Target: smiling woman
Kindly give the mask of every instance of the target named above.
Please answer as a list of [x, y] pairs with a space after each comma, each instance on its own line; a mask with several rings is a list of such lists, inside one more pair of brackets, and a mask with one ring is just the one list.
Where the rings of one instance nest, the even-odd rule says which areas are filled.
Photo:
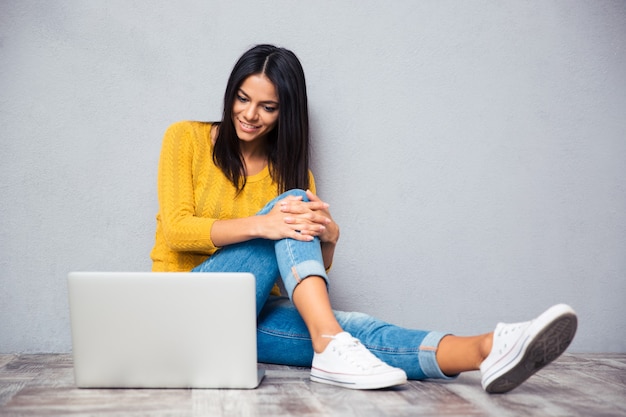
[[[159, 166], [159, 212], [157, 216], [156, 242], [152, 254], [154, 271], [251, 272], [256, 278], [258, 361], [289, 365], [310, 366], [312, 381], [356, 389], [372, 389], [404, 384], [407, 379], [440, 378], [449, 379], [464, 371], [481, 370], [483, 387], [489, 392], [505, 392], [514, 388], [565, 351], [573, 338], [577, 327], [576, 313], [564, 304], [554, 306], [532, 321], [512, 324], [498, 324], [494, 332], [468, 337], [458, 337], [442, 332], [407, 329], [384, 322], [365, 314], [332, 310], [327, 288], [328, 274], [340, 233], [327, 204], [316, 195], [314, 178], [309, 169], [309, 123], [304, 73], [298, 59], [291, 51], [269, 45], [259, 45], [246, 52], [235, 65], [226, 88], [223, 117], [219, 123], [183, 122], [172, 125], [165, 134]], [[277, 278], [283, 281], [288, 297], [280, 296], [275, 287]]]
[[[280, 193], [292, 189], [306, 189], [311, 187], [309, 167], [309, 135], [308, 102], [304, 72], [297, 57], [289, 50], [268, 45], [260, 45], [246, 52], [235, 65], [229, 78], [224, 96], [223, 121], [232, 120], [232, 123], [219, 123], [219, 130], [215, 139], [214, 160], [224, 173], [239, 190], [243, 189], [247, 180], [244, 166], [245, 160], [243, 154], [245, 150], [241, 148], [242, 142], [254, 135], [252, 131], [262, 122], [268, 124], [272, 115], [276, 118], [273, 125], [259, 134], [265, 147], [265, 158], [272, 177], [277, 184]], [[248, 113], [257, 110], [256, 114]]]
[[265, 152], [267, 146], [265, 142], [268, 133], [273, 130], [277, 122], [279, 114], [278, 109], [279, 103], [276, 89], [271, 81], [263, 74], [252, 75], [245, 80], [238, 91], [236, 100], [234, 102], [232, 113], [232, 120], [237, 135], [240, 141], [240, 148], [243, 159], [244, 167], [247, 175], [253, 175], [258, 173], [265, 167], [267, 160]]
[[262, 140], [265, 135], [274, 128], [278, 118], [278, 110], [279, 102], [275, 87], [269, 79], [263, 75], [252, 75], [244, 81], [239, 90], [233, 107], [232, 116], [239, 139], [248, 142], [252, 142], [256, 139]]

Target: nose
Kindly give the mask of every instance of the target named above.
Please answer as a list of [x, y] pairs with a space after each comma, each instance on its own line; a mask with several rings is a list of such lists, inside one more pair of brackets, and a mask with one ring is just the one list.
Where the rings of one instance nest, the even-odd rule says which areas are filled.
[[249, 121], [255, 121], [258, 115], [257, 108], [254, 104], [250, 103], [249, 103], [244, 112], [244, 117]]

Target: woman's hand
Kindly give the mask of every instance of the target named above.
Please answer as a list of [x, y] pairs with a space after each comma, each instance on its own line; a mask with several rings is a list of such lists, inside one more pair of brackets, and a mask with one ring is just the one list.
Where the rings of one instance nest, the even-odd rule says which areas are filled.
[[309, 190], [306, 190], [307, 196], [312, 203], [323, 203], [324, 207], [318, 210], [331, 222], [327, 221], [324, 227], [324, 231], [319, 234], [321, 242], [321, 248], [324, 266], [326, 270], [329, 270], [333, 262], [334, 254], [336, 245], [339, 238], [339, 228], [332, 218], [328, 209], [329, 205], [323, 202]]
[[[215, 246], [220, 247], [258, 238], [273, 240], [278, 240], [286, 238], [290, 238], [301, 241], [312, 241], [317, 235], [322, 243], [322, 250], [325, 254], [329, 247], [334, 247], [339, 237], [339, 229], [337, 225], [332, 219], [328, 210], [328, 205], [311, 192], [307, 191], [308, 202], [303, 201], [301, 196], [289, 196], [275, 204], [273, 208], [266, 215], [257, 215], [240, 218], [218, 220], [214, 222], [211, 231], [211, 238]], [[324, 260], [330, 257], [324, 254]]]
[[329, 205], [323, 201], [309, 190], [306, 191], [306, 192], [311, 204], [322, 204], [322, 208], [318, 209], [319, 214], [325, 218], [324, 228], [320, 234], [318, 235], [321, 241], [336, 244], [339, 238], [339, 227], [334, 221], [328, 209]]
[[306, 202], [299, 196], [290, 196], [276, 203], [272, 210], [265, 216], [266, 226], [265, 231], [266, 238], [276, 240], [287, 237], [303, 241], [310, 241], [317, 235], [322, 242], [337, 242], [339, 231], [328, 210], [329, 205], [324, 202], [311, 192], [307, 190], [307, 196], [310, 201]]

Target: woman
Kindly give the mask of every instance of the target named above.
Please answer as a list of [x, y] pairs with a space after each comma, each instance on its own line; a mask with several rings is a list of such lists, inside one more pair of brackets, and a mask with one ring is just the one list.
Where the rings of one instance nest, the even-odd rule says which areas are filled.
[[[222, 120], [218, 123], [184, 122], [173, 124], [165, 134], [158, 173], [159, 211], [157, 218], [156, 242], [151, 254], [154, 271], [252, 272], [257, 278], [258, 360], [263, 362], [311, 367], [312, 381], [359, 389], [372, 389], [404, 384], [408, 378], [452, 378], [464, 371], [481, 370], [483, 387], [489, 392], [505, 392], [514, 388], [563, 352], [574, 337], [577, 321], [574, 311], [567, 305], [556, 305], [531, 322], [498, 325], [494, 332], [470, 337], [460, 337], [439, 332], [404, 329], [381, 321], [364, 314], [332, 311], [327, 290], [329, 270], [340, 233], [327, 204], [316, 195], [314, 178], [309, 169], [309, 127], [305, 77], [299, 61], [291, 51], [269, 45], [258, 45], [245, 53], [236, 63], [226, 87]], [[281, 297], [275, 283], [282, 278], [288, 297]]]

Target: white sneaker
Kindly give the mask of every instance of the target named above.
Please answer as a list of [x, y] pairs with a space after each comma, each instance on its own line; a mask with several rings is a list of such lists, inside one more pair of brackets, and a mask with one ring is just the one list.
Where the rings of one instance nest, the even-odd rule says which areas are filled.
[[488, 393], [502, 393], [510, 391], [522, 383], [540, 369], [554, 360], [564, 352], [574, 337], [577, 327], [577, 315], [569, 305], [559, 304], [550, 308], [535, 319], [527, 322], [509, 324], [499, 323], [494, 332], [493, 346], [491, 352], [481, 365], [480, 370], [482, 374], [482, 386]]
[[312, 364], [310, 377], [312, 381], [355, 389], [378, 389], [403, 384], [407, 382], [407, 376], [404, 370], [389, 366], [375, 356], [356, 339], [345, 331], [334, 336], [325, 336], [333, 339], [322, 353], [315, 353]]

